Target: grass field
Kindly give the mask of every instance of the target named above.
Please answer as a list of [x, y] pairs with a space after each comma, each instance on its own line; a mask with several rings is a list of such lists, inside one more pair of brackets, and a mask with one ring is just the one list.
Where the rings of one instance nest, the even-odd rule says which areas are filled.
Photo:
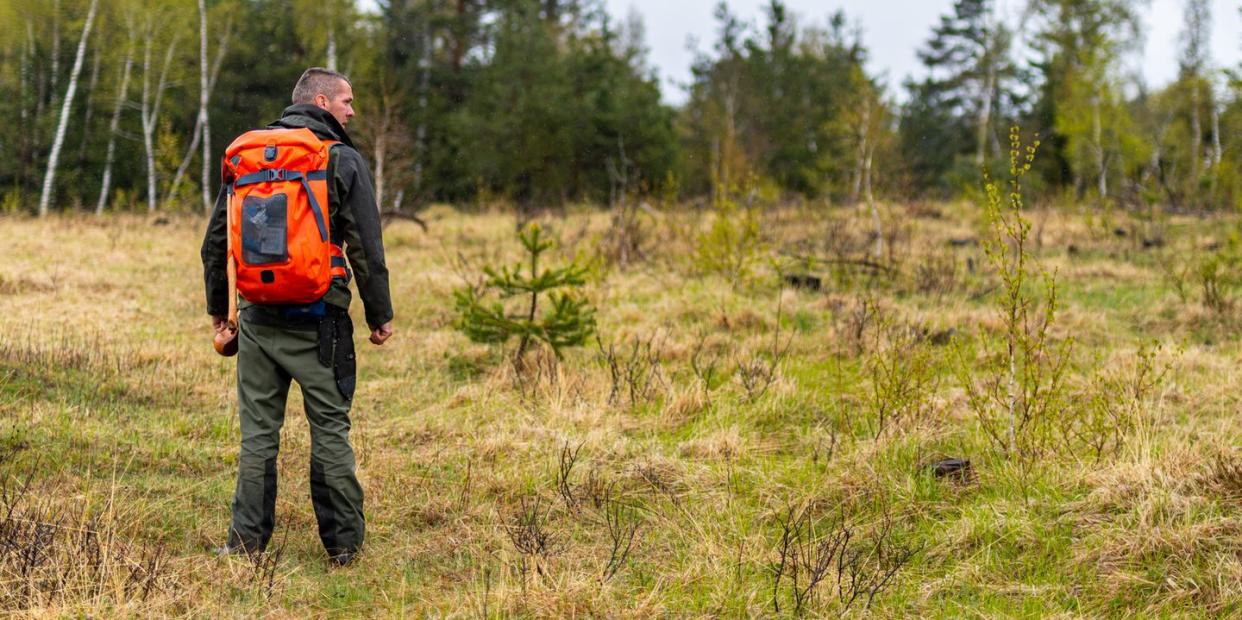
[[[880, 262], [869, 267], [872, 218], [866, 210], [785, 207], [758, 218], [754, 248], [697, 211], [644, 215], [638, 256], [623, 268], [608, 260], [609, 216], [585, 210], [545, 221], [562, 242], [555, 257], [593, 260], [586, 293], [597, 307], [601, 344], [569, 350], [562, 363], [539, 351], [520, 373], [500, 349], [471, 343], [455, 330], [452, 291], [487, 265], [520, 259], [513, 217], [431, 210], [430, 233], [400, 221], [385, 230], [397, 317], [395, 339], [379, 349], [358, 338], [360, 378], [352, 431], [369, 520], [366, 553], [350, 568], [330, 571], [316, 535], [307, 482], [308, 430], [295, 389], [282, 438], [277, 530], [272, 551], [254, 559], [212, 557], [227, 530], [238, 440], [233, 363], [212, 353], [197, 254], [204, 222], [198, 218], [0, 219], [6, 249], [0, 279], [0, 612], [39, 616], [739, 617], [743, 616], [1012, 617], [1229, 617], [1242, 613], [1242, 435], [1238, 423], [1237, 219], [1226, 217], [1150, 221], [1081, 209], [1032, 212], [1031, 261], [1057, 281], [1059, 306], [1018, 403], [1033, 420], [1009, 439], [1003, 287], [980, 243], [989, 234], [978, 208], [968, 204], [887, 206]], [[938, 477], [930, 465], [951, 456], [971, 460], [968, 472]], [[784, 285], [782, 272], [821, 275], [819, 291]], [[1035, 277], [1020, 292], [1037, 320], [1042, 287]]]

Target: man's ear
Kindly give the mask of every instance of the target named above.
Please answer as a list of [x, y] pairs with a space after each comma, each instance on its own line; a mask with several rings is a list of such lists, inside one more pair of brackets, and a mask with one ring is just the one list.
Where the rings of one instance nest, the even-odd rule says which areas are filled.
[[314, 100], [315, 105], [323, 109], [328, 109], [330, 103], [328, 97], [321, 93], [315, 95]]

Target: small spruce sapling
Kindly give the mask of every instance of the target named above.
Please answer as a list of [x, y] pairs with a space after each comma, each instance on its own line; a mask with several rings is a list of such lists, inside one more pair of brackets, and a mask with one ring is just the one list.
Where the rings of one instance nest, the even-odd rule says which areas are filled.
[[[518, 235], [528, 258], [527, 262], [497, 269], [490, 266], [484, 268], [485, 279], [481, 287], [465, 287], [454, 292], [458, 314], [455, 325], [473, 341], [502, 345], [515, 336], [520, 340], [514, 357], [521, 359], [535, 341], [541, 341], [549, 345], [559, 360], [563, 348], [583, 345], [596, 330], [595, 311], [586, 299], [573, 291], [584, 284], [587, 267], [575, 261], [559, 268], [541, 268], [540, 257], [555, 244], [546, 238], [538, 225], [532, 225]], [[506, 310], [506, 300], [524, 299], [526, 303], [516, 310]], [[545, 297], [552, 307], [540, 314], [539, 309]], [[495, 299], [487, 300], [489, 292], [495, 292]]]

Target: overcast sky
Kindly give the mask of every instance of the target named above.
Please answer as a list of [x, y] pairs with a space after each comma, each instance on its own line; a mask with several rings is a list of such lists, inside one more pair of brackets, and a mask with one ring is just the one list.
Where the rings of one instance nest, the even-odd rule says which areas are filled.
[[[884, 77], [891, 94], [902, 97], [900, 85], [908, 75], [921, 76], [916, 50], [924, 43], [940, 15], [950, 11], [952, 0], [785, 0], [799, 24], [826, 24], [829, 14], [843, 8], [851, 22], [860, 25], [870, 55], [869, 70]], [[709, 52], [715, 42], [716, 24], [712, 14], [718, 0], [604, 0], [610, 13], [620, 21], [635, 10], [644, 21], [650, 64], [658, 70], [665, 99], [672, 103], [681, 103], [685, 98], [684, 84], [688, 82], [695, 51]], [[1149, 6], [1141, 10], [1147, 27], [1143, 57], [1131, 61], [1152, 87], [1162, 85], [1175, 78], [1184, 0], [1150, 0]], [[1212, 0], [1213, 18], [1212, 51], [1217, 66], [1237, 67], [1242, 60], [1242, 16], [1238, 15], [1242, 0]], [[728, 0], [731, 10], [745, 20], [761, 26], [766, 0]], [[1025, 4], [1019, 0], [1000, 0], [1002, 13], [1012, 13]], [[374, 6], [374, 0], [358, 0], [362, 6]], [[1137, 4], [1144, 4], [1143, 0], [1132, 0]]]
[[[926, 40], [940, 16], [951, 10], [952, 0], [786, 0], [786, 4], [796, 16], [799, 24], [826, 24], [829, 14], [842, 8], [851, 22], [861, 25], [864, 41], [870, 54], [869, 69], [885, 77], [891, 93], [899, 95], [901, 82], [909, 75], [921, 76], [921, 69], [915, 52]], [[659, 70], [666, 100], [678, 104], [686, 98], [683, 86], [690, 78], [689, 69], [695, 54], [690, 45], [701, 52], [710, 51], [716, 36], [716, 24], [712, 14], [718, 0], [605, 0], [611, 14], [623, 19], [632, 10], [643, 16], [651, 64]], [[1184, 0], [1151, 0], [1150, 6], [1142, 10], [1146, 27], [1146, 40], [1140, 69], [1150, 85], [1161, 85], [1175, 78]], [[1240, 0], [1212, 0], [1213, 16], [1212, 56], [1218, 65], [1236, 67], [1242, 59], [1242, 19], [1239, 15]], [[727, 3], [735, 14], [757, 25], [764, 24], [763, 8], [768, 0], [731, 0]], [[1025, 4], [1014, 0], [1001, 0], [1002, 12], [1012, 13]]]

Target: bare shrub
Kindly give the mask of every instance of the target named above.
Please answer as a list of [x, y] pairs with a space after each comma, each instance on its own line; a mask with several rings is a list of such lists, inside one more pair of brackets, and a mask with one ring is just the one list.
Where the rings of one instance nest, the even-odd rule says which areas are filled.
[[777, 559], [773, 566], [772, 604], [775, 612], [780, 613], [782, 600], [791, 604], [793, 613], [801, 616], [821, 601], [821, 595], [826, 596], [841, 616], [860, 602], [869, 610], [875, 598], [913, 557], [918, 550], [895, 541], [892, 517], [884, 510], [879, 524], [866, 533], [849, 524], [844, 509], [824, 521], [817, 521], [808, 510], [791, 507], [777, 520], [781, 533], [777, 548]]
[[662, 388], [667, 388], [667, 383], [664, 376], [656, 336], [650, 336], [645, 338], [637, 337], [631, 340], [628, 347], [623, 345], [619, 351], [616, 343], [605, 344], [597, 334], [598, 358], [608, 371], [610, 381], [609, 404], [614, 406], [624, 400], [631, 409], [652, 401]]
[[546, 576], [545, 562], [554, 554], [556, 541], [549, 527], [551, 516], [551, 510], [538, 495], [520, 498], [518, 508], [505, 523], [505, 530], [514, 548], [519, 554], [518, 570], [524, 587], [532, 569], [538, 576]]
[[507, 356], [510, 363], [512, 384], [517, 389], [523, 403], [529, 406], [533, 405], [541, 391], [546, 392], [560, 385], [561, 365], [559, 358], [547, 347], [535, 345], [529, 353], [523, 357]]
[[783, 339], [781, 326], [783, 311], [782, 302], [778, 300], [776, 311], [775, 324], [770, 342], [759, 351], [753, 351], [734, 355], [736, 374], [748, 401], [754, 402], [763, 397], [779, 377], [780, 369], [789, 354], [793, 339], [792, 333]]
[[761, 351], [735, 357], [737, 376], [748, 401], [755, 402], [764, 396], [779, 377], [780, 368], [788, 356], [792, 341], [792, 334], [782, 342], [779, 327], [774, 332], [770, 346]]
[[257, 587], [264, 600], [270, 600], [275, 592], [277, 581], [277, 570], [284, 555], [287, 544], [287, 530], [281, 542], [263, 552], [247, 554], [252, 568], [252, 582]]
[[909, 254], [912, 237], [912, 224], [909, 219], [902, 214], [890, 214], [883, 219], [880, 231], [880, 238], [883, 244], [884, 252], [883, 257], [876, 257], [883, 260], [886, 275], [893, 276], [900, 271]]
[[622, 568], [629, 557], [639, 530], [640, 522], [635, 509], [615, 499], [611, 499], [604, 506], [604, 520], [609, 543], [609, 555], [600, 580], [607, 583]]
[[571, 480], [573, 471], [583, 444], [579, 444], [572, 449], [567, 440], [560, 452], [556, 481], [557, 490], [569, 510], [574, 511], [578, 510], [579, 499], [576, 495]]
[[1157, 265], [1161, 270], [1164, 279], [1174, 291], [1183, 304], [1189, 303], [1192, 294], [1191, 285], [1193, 267], [1187, 261], [1181, 260], [1180, 255], [1176, 253], [1169, 253], [1156, 261]]
[[871, 257], [872, 238], [873, 234], [861, 233], [850, 218], [842, 215], [826, 219], [821, 245], [811, 251], [823, 254], [817, 261], [826, 265], [833, 280], [841, 288], [850, 288], [861, 280], [868, 283], [872, 281], [878, 273], [884, 273], [884, 268], [874, 261], [879, 257]]
[[34, 502], [30, 496], [33, 474], [20, 481], [7, 478], [0, 480], [0, 584], [0, 611], [13, 613], [62, 605], [81, 605], [107, 597], [114, 602], [141, 602], [166, 589], [170, 582], [169, 559], [164, 547], [134, 544], [124, 539], [118, 530], [110, 502], [101, 513], [88, 513], [65, 508], [48, 501]]
[[716, 386], [719, 375], [718, 370], [721, 357], [714, 349], [709, 349], [707, 342], [708, 336], [707, 332], [700, 332], [698, 336], [690, 358], [691, 367], [694, 374], [705, 393], [709, 392]]

